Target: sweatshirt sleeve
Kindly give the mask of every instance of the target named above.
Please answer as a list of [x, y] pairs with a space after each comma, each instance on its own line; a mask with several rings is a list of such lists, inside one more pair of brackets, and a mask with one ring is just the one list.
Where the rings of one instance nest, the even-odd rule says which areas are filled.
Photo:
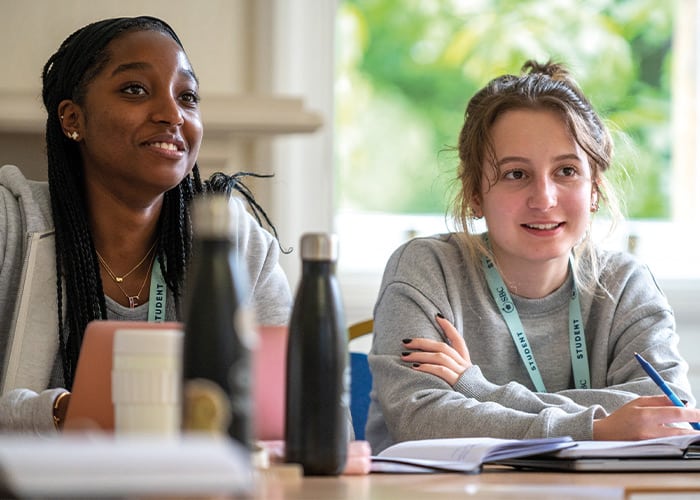
[[243, 260], [245, 261], [249, 288], [257, 322], [264, 325], [284, 325], [288, 323], [292, 302], [291, 293], [287, 278], [279, 263], [280, 250], [277, 240], [256, 221], [246, 210], [240, 198], [234, 196], [231, 201], [235, 206], [238, 217], [238, 231], [237, 242], [240, 248], [245, 249]]
[[14, 389], [0, 397], [0, 428], [4, 432], [24, 432], [48, 435], [57, 433], [53, 420], [53, 404], [56, 399], [65, 389], [48, 389], [39, 393], [26, 389]]

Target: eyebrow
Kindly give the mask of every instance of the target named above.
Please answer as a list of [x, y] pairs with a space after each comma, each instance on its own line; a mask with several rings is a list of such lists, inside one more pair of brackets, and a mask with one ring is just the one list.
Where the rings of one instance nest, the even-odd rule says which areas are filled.
[[[112, 72], [111, 75], [113, 77], [119, 74], [124, 72], [133, 70], [142, 71], [152, 69], [153, 66], [151, 64], [144, 62], [134, 62], [130, 63], [126, 63], [118, 65]], [[196, 83], [199, 84], [197, 77], [191, 69], [182, 69], [178, 71], [182, 75], [192, 80]]]
[[[507, 156], [497, 161], [495, 165], [499, 166], [510, 163], [530, 163], [530, 160], [528, 158], [517, 156]], [[577, 155], [573, 153], [566, 153], [568, 154], [559, 155], [553, 158], [553, 161], [572, 160], [581, 161], [581, 158]]]

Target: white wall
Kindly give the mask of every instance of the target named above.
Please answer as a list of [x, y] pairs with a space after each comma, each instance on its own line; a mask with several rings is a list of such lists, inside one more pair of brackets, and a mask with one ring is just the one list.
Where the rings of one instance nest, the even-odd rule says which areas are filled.
[[[315, 231], [327, 232], [333, 230], [333, 193], [334, 179], [333, 156], [333, 136], [334, 28], [337, 5], [335, 0], [308, 0], [302, 1], [276, 0], [264, 0], [267, 32], [260, 30], [259, 35], [266, 37], [266, 44], [259, 42], [259, 46], [266, 45], [270, 64], [263, 76], [268, 85], [264, 90], [273, 93], [287, 93], [303, 96], [308, 106], [321, 114], [325, 125], [316, 133], [303, 137], [287, 137], [276, 139], [270, 150], [270, 163], [277, 166], [276, 172], [279, 182], [274, 183], [270, 206], [280, 230], [282, 245], [297, 247], [301, 233]], [[282, 257], [281, 261], [294, 289], [300, 273], [300, 257], [297, 251]]]
[[40, 75], [42, 66], [68, 34], [87, 23], [106, 17], [144, 15], [153, 15], [161, 18], [171, 24], [180, 37], [197, 72], [203, 87], [208, 92], [234, 93], [249, 91], [250, 77], [247, 71], [242, 71], [249, 63], [251, 29], [248, 22], [251, 0], [201, 0], [196, 3], [180, 0], [122, 0], [118, 2], [109, 2], [89, 0], [34, 0], [23, 2], [12, 0], [0, 0], [0, 37], [2, 41], [4, 70], [0, 79], [0, 89], [11, 89], [40, 88]]

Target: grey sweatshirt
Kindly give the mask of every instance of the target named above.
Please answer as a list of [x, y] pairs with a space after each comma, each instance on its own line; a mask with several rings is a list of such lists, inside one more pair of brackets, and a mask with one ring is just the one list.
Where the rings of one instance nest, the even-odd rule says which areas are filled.
[[[55, 255], [48, 183], [27, 181], [17, 167], [5, 166], [0, 169], [0, 376], [0, 430], [53, 432], [52, 403], [60, 389], [63, 377], [58, 351]], [[278, 262], [279, 249], [276, 240], [248, 214], [241, 199], [233, 198], [238, 217], [237, 246], [244, 249], [252, 301], [258, 324], [287, 324], [292, 300], [288, 282]], [[130, 310], [107, 297], [107, 318], [121, 320], [147, 320], [148, 303]], [[13, 342], [20, 357], [13, 372], [8, 374], [8, 358]], [[168, 295], [166, 321], [176, 321], [173, 297]]]
[[[600, 253], [600, 281], [607, 290], [593, 294], [582, 292], [580, 299], [589, 360], [591, 389], [575, 389], [569, 347], [568, 308], [573, 282], [572, 276], [551, 295], [537, 300], [512, 295], [548, 392], [536, 393], [508, 329], [489, 291], [480, 262], [473, 262], [453, 234], [413, 239], [395, 251], [387, 264], [374, 313], [375, 333], [369, 360], [374, 381], [366, 433], [375, 454], [394, 443], [407, 440], [446, 437], [486, 436], [502, 438], [528, 438], [569, 435], [578, 440], [592, 440], [593, 419], [601, 418], [640, 395], [662, 394], [633, 357], [637, 351], [653, 364], [678, 395], [694, 404], [687, 377], [688, 365], [680, 356], [673, 312], [648, 268], [626, 253]], [[464, 335], [473, 365], [463, 373], [454, 387], [435, 376], [414, 371], [399, 355], [408, 349], [401, 339], [421, 337], [446, 340], [434, 318], [439, 311]]]

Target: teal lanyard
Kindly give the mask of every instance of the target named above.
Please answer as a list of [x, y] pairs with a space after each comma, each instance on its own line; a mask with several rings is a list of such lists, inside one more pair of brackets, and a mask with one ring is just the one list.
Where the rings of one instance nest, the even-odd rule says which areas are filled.
[[[533, 384], [538, 392], [547, 392], [521, 321], [511, 296], [500, 274], [491, 259], [483, 255], [482, 262], [490, 291], [504, 319]], [[590, 388], [590, 378], [587, 351], [578, 291], [574, 280], [569, 306], [569, 326], [570, 348], [572, 367], [576, 388], [581, 389]], [[573, 273], [573, 266], [570, 261], [570, 268]]]
[[149, 299], [148, 320], [150, 322], [165, 322], [167, 296], [167, 287], [161, 271], [161, 266], [156, 261], [151, 274]]

